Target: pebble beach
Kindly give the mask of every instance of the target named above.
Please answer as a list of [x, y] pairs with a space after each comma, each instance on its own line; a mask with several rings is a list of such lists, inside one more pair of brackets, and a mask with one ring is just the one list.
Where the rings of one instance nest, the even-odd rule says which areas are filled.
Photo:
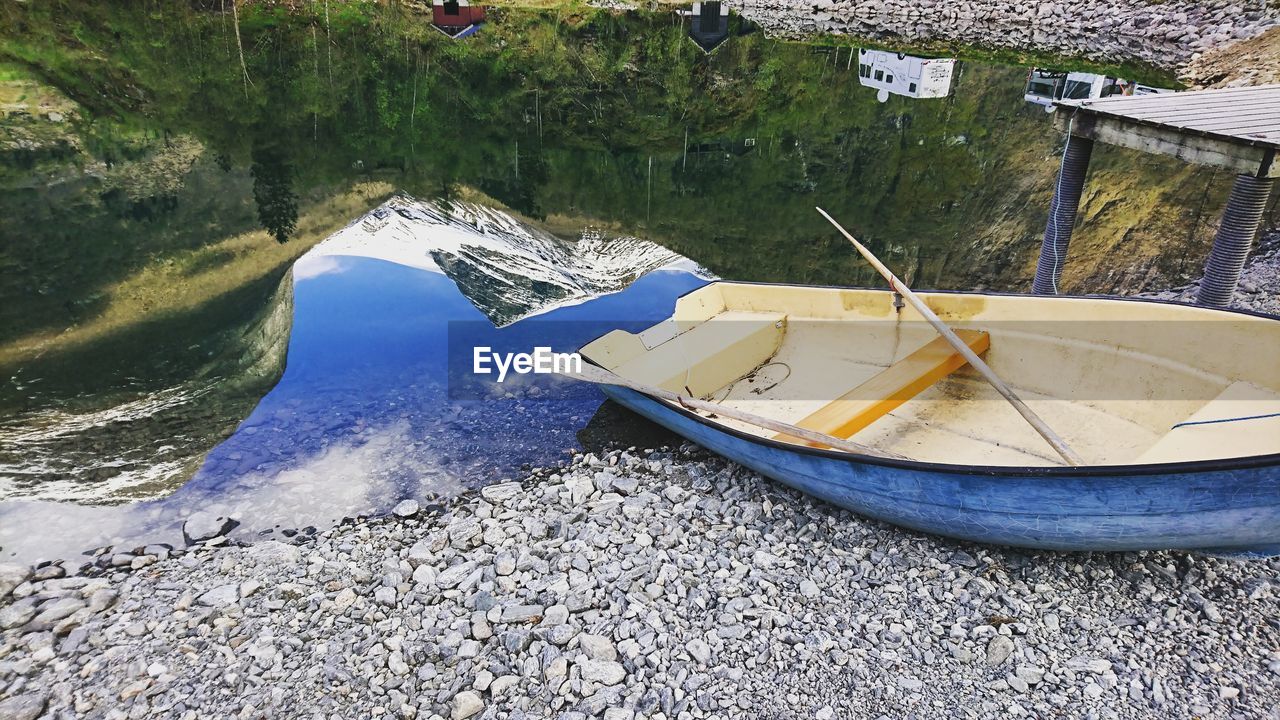
[[[588, 395], [575, 412], [531, 413], [516, 389], [488, 414], [471, 416], [428, 363], [447, 320], [497, 330], [562, 309], [574, 323], [596, 322], [586, 304], [605, 298], [629, 312], [662, 304], [713, 275], [698, 263], [750, 250], [727, 229], [706, 246], [674, 241], [701, 234], [730, 195], [777, 207], [758, 216], [789, 233], [749, 256], [784, 277], [808, 277], [828, 256], [797, 260], [785, 197], [882, 192], [879, 175], [854, 173], [884, 157], [899, 165], [873, 216], [895, 212], [898, 185], [943, 217], [940, 253], [876, 238], [920, 278], [929, 258], [997, 265], [1038, 246], [1040, 214], [1023, 234], [1022, 217], [1064, 191], [1039, 170], [1062, 167], [1052, 133], [1031, 82], [1094, 68], [1098, 92], [1120, 86], [1104, 72], [1185, 87], [1232, 87], [1280, 80], [1280, 7], [1275, 0], [1048, 0], [1031, 4], [1000, 0], [791, 0], [727, 3], [718, 57], [695, 36], [719, 14], [662, 6], [664, 17], [575, 18], [587, 6], [638, 10], [625, 0], [596, 0], [534, 18], [520, 2], [453, 27], [429, 3], [407, 3], [422, 22], [400, 28], [399, 3], [346, 3], [331, 27], [327, 4], [249, 2], [225, 4], [194, 3], [191, 14], [58, 4], [67, 19], [16, 11], [31, 38], [0, 50], [0, 111], [21, 169], [7, 187], [16, 207], [91, 208], [78, 225], [17, 218], [32, 259], [48, 251], [105, 265], [63, 274], [14, 252], [15, 297], [43, 297], [24, 334], [87, 339], [103, 306], [102, 337], [148, 349], [120, 329], [200, 286], [209, 327], [231, 327], [215, 312], [265, 282], [260, 267], [295, 268], [270, 309], [225, 352], [190, 343], [193, 378], [262, 380], [145, 397], [90, 412], [41, 415], [28, 447], [0, 454], [25, 491], [76, 464], [92, 482], [63, 482], [62, 496], [18, 494], [0, 543], [14, 563], [0, 562], [0, 719], [347, 720], [904, 720], [1016, 718], [1280, 720], [1280, 559], [1168, 551], [1065, 553], [980, 545], [885, 524], [794, 491]], [[1280, 233], [1273, 201], [1231, 307], [1280, 316]], [[458, 211], [480, 194], [484, 202], [528, 201], [528, 213], [573, 229], [608, 204], [677, 250], [592, 229], [574, 240], [529, 232], [516, 210]], [[1147, 243], [1145, 215], [1114, 222], [1129, 202], [1100, 200], [1090, 212], [1094, 247], [1120, 254], [1108, 236]], [[1170, 209], [1150, 238], [1173, 237], [1196, 177], [1157, 178], [1132, 201]], [[894, 53], [911, 90], [876, 96], [860, 53], [883, 44], [929, 55]], [[329, 235], [326, 229], [408, 181], [434, 186], [438, 177], [457, 218], [404, 194]], [[1194, 304], [1201, 285], [1152, 280], [1139, 297]], [[157, 137], [112, 139], [79, 131], [116, 114]], [[949, 239], [986, 226], [1012, 241], [963, 251]], [[947, 100], [931, 99], [907, 73], [946, 70]], [[24, 367], [9, 380], [34, 407], [46, 378]], [[212, 433], [227, 416], [227, 435], [179, 456], [188, 426]], [[67, 365], [67, 388], [98, 371], [96, 353]], [[1198, 238], [1202, 213], [1227, 175], [1211, 176], [1186, 240]], [[959, 204], [993, 209], [990, 222], [955, 222]], [[767, 37], [822, 40], [803, 50], [754, 42]], [[1019, 194], [955, 193], [1005, 179]], [[157, 455], [112, 454], [112, 437]], [[360, 184], [323, 201], [335, 176]], [[310, 337], [311, 355], [293, 355], [286, 342]], [[803, 100], [834, 86], [829, 107]], [[488, 167], [499, 156], [512, 165], [510, 178]], [[305, 250], [352, 230], [326, 251]], [[369, 254], [377, 233], [391, 252]]]
[[408, 500], [387, 517], [351, 521], [331, 530], [241, 546], [218, 534], [183, 548], [154, 546], [103, 554], [87, 573], [63, 578], [60, 566], [3, 569], [0, 587], [7, 598], [0, 614], [0, 718], [564, 718], [682, 718], [1273, 717], [1280, 699], [1280, 562], [1162, 553], [1085, 554], [1031, 553], [957, 543], [886, 526], [809, 499], [688, 444], [678, 448], [577, 455], [569, 464], [427, 507]]

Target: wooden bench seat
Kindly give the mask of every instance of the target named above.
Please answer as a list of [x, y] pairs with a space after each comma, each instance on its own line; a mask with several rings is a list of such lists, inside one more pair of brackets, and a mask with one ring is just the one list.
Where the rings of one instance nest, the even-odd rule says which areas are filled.
[[682, 394], [687, 386], [696, 397], [703, 397], [748, 373], [775, 354], [785, 333], [786, 316], [780, 313], [730, 311], [720, 313], [711, 319], [684, 330], [648, 350], [642, 350], [641, 337], [634, 338], [633, 357], [617, 366], [613, 371], [628, 379]]
[[[923, 346], [795, 424], [801, 427], [841, 438], [849, 438], [966, 364], [964, 357], [948, 344], [941, 336]], [[960, 330], [956, 333], [978, 355], [989, 349], [990, 340], [987, 332], [972, 330]], [[775, 439], [817, 447], [824, 446], [779, 433]]]

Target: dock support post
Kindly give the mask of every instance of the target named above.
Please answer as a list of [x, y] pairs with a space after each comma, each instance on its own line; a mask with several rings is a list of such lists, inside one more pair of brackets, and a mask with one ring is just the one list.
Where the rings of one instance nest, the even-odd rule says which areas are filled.
[[1247, 256], [1260, 227], [1265, 206], [1275, 182], [1275, 178], [1261, 178], [1246, 174], [1237, 175], [1223, 214], [1205, 269], [1204, 275], [1196, 300], [1197, 304], [1212, 307], [1226, 307], [1234, 294]]
[[1038, 260], [1032, 291], [1036, 294], [1057, 294], [1059, 282], [1074, 226], [1085, 179], [1094, 143], [1091, 139], [1069, 134], [1067, 140]]

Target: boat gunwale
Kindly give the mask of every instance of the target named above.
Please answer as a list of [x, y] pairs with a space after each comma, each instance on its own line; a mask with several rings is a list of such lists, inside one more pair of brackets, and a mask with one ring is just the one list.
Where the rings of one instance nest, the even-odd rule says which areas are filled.
[[[903, 469], [978, 476], [1089, 477], [1124, 475], [1191, 474], [1251, 469], [1280, 465], [1280, 453], [1162, 463], [1068, 466], [972, 465], [891, 458], [788, 443], [728, 426], [667, 401], [630, 390], [675, 412], [716, 430], [775, 449], [811, 455], [848, 462], [857, 462]], [[1043, 295], [1029, 296], [1025, 293], [952, 290], [921, 290], [920, 293], [1006, 297], [1034, 297], [1038, 299], [1070, 301], [1086, 299], [1158, 304], [1249, 316], [1280, 322], [1280, 316], [1247, 309], [1227, 308], [1209, 308], [1173, 300], [1105, 295]], [[680, 295], [677, 299], [714, 284], [726, 284], [808, 288], [838, 290], [867, 290], [890, 293], [889, 289], [858, 286], [814, 285], [798, 285], [794, 283], [725, 280], [718, 279]], [[583, 360], [603, 368], [587, 355], [582, 353]]]

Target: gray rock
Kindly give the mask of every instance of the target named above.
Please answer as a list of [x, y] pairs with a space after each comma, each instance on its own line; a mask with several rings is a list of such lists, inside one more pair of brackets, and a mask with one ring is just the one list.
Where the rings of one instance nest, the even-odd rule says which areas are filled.
[[419, 540], [407, 551], [407, 557], [410, 564], [416, 568], [426, 564], [435, 562], [438, 557], [438, 551], [433, 547], [433, 543], [428, 540]]
[[65, 570], [61, 565], [54, 563], [35, 568], [32, 573], [31, 578], [31, 582], [62, 578], [66, 574]]
[[1077, 672], [1088, 672], [1096, 674], [1101, 674], [1112, 668], [1111, 664], [1106, 660], [1098, 658], [1091, 658], [1082, 656], [1078, 656], [1071, 659], [1066, 662], [1066, 667]]
[[817, 598], [821, 593], [821, 591], [817, 584], [811, 580], [806, 579], [801, 582], [799, 586], [799, 590], [802, 596], [809, 598]]
[[577, 663], [581, 676], [585, 680], [605, 685], [615, 685], [621, 683], [626, 677], [626, 671], [620, 663], [600, 660], [592, 660], [588, 659]]
[[635, 495], [638, 490], [640, 482], [638, 478], [630, 475], [615, 478], [613, 482], [613, 489], [621, 494], [629, 496]]
[[468, 690], [460, 692], [453, 697], [450, 716], [454, 720], [464, 720], [480, 713], [484, 708], [484, 703], [479, 693]]
[[591, 660], [616, 661], [618, 657], [617, 648], [611, 639], [602, 635], [587, 633], [583, 633], [578, 636], [579, 649]]
[[464, 562], [447, 568], [439, 573], [435, 580], [437, 586], [443, 589], [448, 589], [456, 587], [469, 575], [477, 568], [475, 562]]
[[393, 514], [401, 518], [410, 518], [415, 516], [419, 513], [420, 507], [418, 501], [414, 499], [405, 499], [396, 504], [392, 510]]
[[26, 624], [32, 620], [37, 613], [37, 602], [31, 598], [26, 598], [0, 608], [0, 629], [12, 629]]
[[87, 606], [80, 597], [63, 597], [41, 605], [38, 613], [32, 622], [39, 624], [49, 624], [68, 617]]
[[129, 567], [137, 557], [127, 553], [119, 553], [112, 556], [109, 563], [114, 567]]
[[540, 621], [544, 612], [543, 607], [534, 605], [511, 605], [503, 607], [501, 614], [501, 621], [509, 623], [532, 622]]
[[507, 482], [488, 486], [481, 489], [481, 496], [486, 500], [494, 504], [502, 504], [518, 495], [523, 490], [519, 482]]
[[199, 604], [216, 608], [223, 608], [237, 603], [240, 598], [238, 584], [231, 583], [215, 587], [205, 592], [198, 596], [197, 601]]
[[256, 543], [244, 551], [246, 559], [256, 564], [275, 566], [288, 566], [298, 564], [301, 560], [301, 550], [296, 546], [279, 541], [269, 540]]
[[1000, 635], [995, 635], [989, 642], [986, 651], [986, 656], [985, 660], [987, 665], [993, 667], [1001, 665], [1009, 659], [1015, 649], [1014, 643], [1012, 639], [1006, 636]]
[[225, 535], [239, 524], [235, 519], [205, 511], [198, 511], [188, 516], [183, 525], [183, 533], [188, 545]]
[[528, 649], [533, 639], [530, 631], [521, 629], [503, 633], [500, 638], [501, 643], [504, 649], [508, 652], [514, 654], [523, 652]]
[[566, 624], [562, 624], [538, 628], [535, 632], [535, 636], [544, 641], [557, 646], [561, 646], [565, 645], [574, 638], [577, 632], [574, 628]]
[[557, 625], [561, 625], [569, 621], [570, 613], [566, 605], [558, 604], [547, 607], [543, 614], [543, 624], [550, 626]]
[[103, 588], [88, 596], [88, 608], [93, 612], [100, 612], [105, 610], [114, 605], [116, 600], [119, 600], [120, 594], [109, 588]]
[[0, 565], [0, 601], [6, 597], [18, 586], [27, 580], [32, 575], [29, 567], [22, 565], [5, 563]]
[[457, 518], [450, 523], [446, 530], [450, 545], [456, 548], [467, 549], [481, 537], [482, 529], [479, 521], [474, 518]]
[[687, 643], [687, 649], [690, 655], [695, 661], [704, 666], [708, 665], [711, 659], [712, 653], [710, 646], [703, 640], [695, 638]]
[[46, 694], [35, 692], [10, 697], [0, 700], [0, 720], [34, 720], [42, 715], [48, 702]]
[[516, 568], [516, 559], [510, 552], [502, 552], [497, 555], [494, 560], [494, 570], [497, 575], [502, 576], [508, 576], [515, 572]]

